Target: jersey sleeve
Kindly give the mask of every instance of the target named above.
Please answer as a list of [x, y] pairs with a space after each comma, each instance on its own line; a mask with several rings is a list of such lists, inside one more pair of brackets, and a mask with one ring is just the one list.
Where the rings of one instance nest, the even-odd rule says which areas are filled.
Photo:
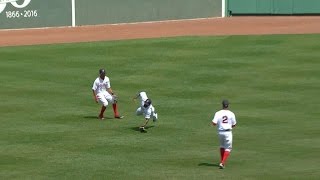
[[105, 77], [106, 81], [105, 85], [108, 90], [111, 86], [110, 79], [107, 77]]
[[92, 90], [96, 90], [97, 88], [96, 81], [93, 82]]
[[218, 120], [217, 112], [216, 114], [215, 112], [214, 118], [212, 120], [213, 123], [217, 124]]
[[233, 114], [233, 118], [232, 125], [236, 125], [237, 123], [236, 118], [234, 112]]

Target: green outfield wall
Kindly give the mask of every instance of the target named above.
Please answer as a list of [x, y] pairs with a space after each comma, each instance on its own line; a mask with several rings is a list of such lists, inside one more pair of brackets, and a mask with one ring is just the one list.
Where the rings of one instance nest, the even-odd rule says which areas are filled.
[[76, 24], [80, 25], [97, 24], [124, 23], [134, 22], [151, 21], [167, 20], [180, 19], [201, 18], [214, 17], [221, 16], [222, 12], [222, 0], [89, 0], [76, 0]]
[[220, 17], [225, 15], [283, 15], [287, 14], [291, 15], [302, 14], [320, 14], [320, 0], [0, 0], [0, 29], [8, 29], [31, 28], [69, 26], [91, 25], [104, 24], [125, 23], [166, 20], [191, 19], [197, 18]]
[[320, 0], [227, 0], [227, 11], [229, 15], [299, 15], [316, 14], [320, 14]]
[[71, 26], [71, 5], [70, 0], [0, 0], [0, 29], [6, 29], [29, 28], [41, 27], [64, 26]]

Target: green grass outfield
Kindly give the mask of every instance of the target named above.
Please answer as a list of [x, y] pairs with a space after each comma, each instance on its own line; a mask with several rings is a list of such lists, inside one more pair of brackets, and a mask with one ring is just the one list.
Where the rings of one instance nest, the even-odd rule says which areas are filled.
[[[320, 35], [274, 35], [272, 36], [232, 36], [210, 37], [189, 37], [88, 43], [0, 48], [0, 179], [169, 179], [316, 179], [320, 177], [319, 167], [320, 135]], [[209, 125], [215, 111], [220, 110], [220, 103], [223, 98], [228, 98], [232, 102], [230, 106], [237, 116], [238, 126], [234, 131], [234, 148], [224, 170], [218, 169], [219, 153], [219, 145], [215, 127]], [[95, 103], [92, 96], [91, 87], [100, 67], [105, 67], [113, 88], [119, 97], [119, 111], [126, 116], [123, 120], [112, 119], [111, 105], [106, 112], [107, 120], [101, 121], [96, 119], [100, 106]], [[136, 104], [130, 100], [138, 90], [146, 90], [153, 101], [159, 115], [159, 122], [151, 125], [146, 134], [140, 133], [136, 128], [145, 120], [140, 116], [135, 116]]]

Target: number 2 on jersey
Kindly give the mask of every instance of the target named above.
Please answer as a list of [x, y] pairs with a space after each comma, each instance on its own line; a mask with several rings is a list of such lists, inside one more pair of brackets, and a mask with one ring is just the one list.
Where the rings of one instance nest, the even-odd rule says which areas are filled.
[[222, 119], [222, 123], [228, 123], [228, 117], [227, 116], [223, 116]]

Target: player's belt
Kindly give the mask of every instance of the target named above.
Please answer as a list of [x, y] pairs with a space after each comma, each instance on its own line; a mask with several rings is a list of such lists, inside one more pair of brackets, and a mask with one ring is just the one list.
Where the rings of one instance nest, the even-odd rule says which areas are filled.
[[231, 129], [227, 129], [223, 130], [221, 130], [219, 131], [226, 132], [231, 131]]

